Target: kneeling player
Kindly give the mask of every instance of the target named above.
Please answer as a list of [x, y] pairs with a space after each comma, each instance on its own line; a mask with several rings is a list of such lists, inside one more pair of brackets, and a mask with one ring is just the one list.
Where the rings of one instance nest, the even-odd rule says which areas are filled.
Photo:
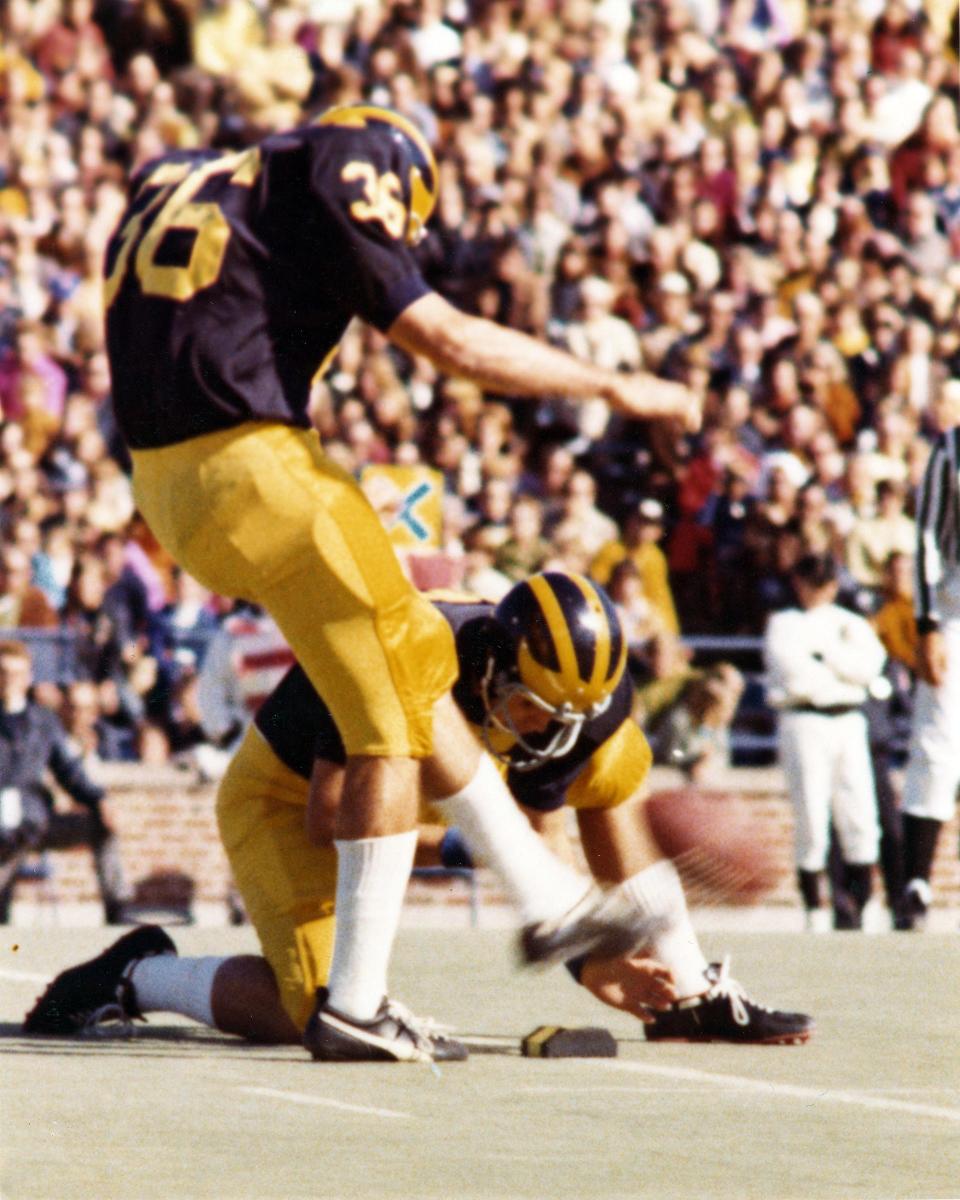
[[[574, 808], [583, 850], [593, 876], [650, 923], [649, 958], [578, 956], [571, 945], [570, 971], [599, 999], [645, 1020], [648, 1039], [798, 1042], [808, 1039], [814, 1023], [804, 1014], [778, 1012], [753, 1003], [722, 968], [706, 963], [691, 924], [674, 864], [662, 856], [643, 819], [642, 789], [650, 764], [649, 746], [631, 716], [632, 686], [623, 669], [622, 639], [614, 610], [601, 590], [582, 577], [552, 573], [519, 583], [496, 607], [467, 598], [433, 600], [455, 633], [459, 670], [453, 697], [485, 746], [500, 763], [518, 804], [517, 820], [543, 826], [566, 804]], [[26, 1032], [72, 1032], [101, 1014], [135, 1016], [151, 1011], [174, 1011], [255, 1041], [303, 1042], [316, 1057], [336, 1058], [340, 1039], [354, 1039], [354, 1031], [340, 1028], [323, 995], [333, 944], [336, 857], [330, 839], [342, 779], [343, 745], [333, 720], [301, 669], [294, 666], [261, 709], [221, 784], [217, 818], [234, 873], [265, 957], [179, 959], [168, 936], [153, 926], [134, 931], [97, 959], [60, 975], [26, 1019]], [[493, 840], [455, 796], [436, 806], [446, 822], [461, 829], [476, 862], [497, 866], [527, 924], [527, 936], [535, 936], [544, 898], [525, 872], [506, 827]], [[461, 1043], [434, 1035], [433, 1058], [465, 1057]], [[425, 774], [420, 785], [424, 800], [435, 800]], [[343, 1058], [359, 1057], [350, 1041], [344, 1043]]]

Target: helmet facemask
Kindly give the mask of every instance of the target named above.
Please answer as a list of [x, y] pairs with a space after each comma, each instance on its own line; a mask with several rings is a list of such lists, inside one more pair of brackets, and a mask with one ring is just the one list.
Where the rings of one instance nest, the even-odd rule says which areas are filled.
[[[495, 662], [492, 657], [481, 683], [481, 691], [485, 712], [481, 733], [485, 747], [494, 758], [520, 773], [532, 770], [551, 760], [565, 756], [574, 748], [585, 722], [604, 711], [610, 704], [610, 695], [587, 712], [577, 710], [568, 704], [557, 706], [546, 701], [521, 682], [512, 672], [495, 670]], [[510, 700], [519, 696], [548, 715], [554, 728], [545, 732], [551, 736], [544, 746], [533, 745], [517, 727], [510, 713]], [[513, 745], [507, 751], [497, 748], [493, 730], [513, 738]], [[525, 757], [516, 756], [518, 747]]]

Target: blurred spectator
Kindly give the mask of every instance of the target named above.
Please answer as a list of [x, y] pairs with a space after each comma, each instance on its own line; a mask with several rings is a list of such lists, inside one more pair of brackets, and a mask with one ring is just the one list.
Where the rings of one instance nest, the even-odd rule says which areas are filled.
[[249, 0], [212, 0], [196, 17], [193, 28], [193, 57], [198, 68], [218, 80], [231, 78], [241, 66], [247, 51], [258, 48], [263, 42], [263, 27], [257, 7]]
[[268, 10], [263, 41], [250, 41], [239, 53], [229, 75], [231, 87], [236, 91], [238, 110], [249, 122], [252, 127], [262, 132], [284, 129], [297, 123], [301, 111], [300, 106], [311, 92], [313, 77], [307, 53], [296, 39], [303, 19], [296, 7], [276, 6]]
[[527, 489], [543, 503], [544, 524], [547, 529], [561, 519], [565, 508], [567, 491], [570, 481], [577, 466], [577, 459], [566, 444], [548, 444], [541, 452], [541, 459], [538, 468]]
[[154, 618], [154, 636], [164, 652], [180, 663], [198, 667], [210, 638], [217, 631], [219, 623], [213, 607], [210, 591], [179, 567], [173, 570], [173, 598]]
[[949, 240], [937, 229], [937, 212], [933, 198], [926, 192], [918, 190], [909, 193], [906, 199], [903, 240], [905, 255], [910, 266], [919, 276], [941, 278], [947, 270], [951, 261]]
[[912, 547], [907, 551], [893, 551], [884, 565], [883, 585], [880, 603], [872, 618], [872, 623], [891, 660], [900, 665], [912, 676], [916, 673], [918, 637], [913, 606], [913, 562]]
[[461, 584], [465, 591], [483, 599], [496, 603], [509, 591], [513, 584], [509, 577], [494, 566], [501, 540], [492, 528], [474, 524], [464, 535], [464, 570]]
[[108, 579], [103, 560], [93, 552], [82, 552], [75, 561], [67, 591], [61, 626], [74, 636], [74, 669], [76, 678], [97, 683], [109, 679], [119, 684], [124, 681], [126, 664], [133, 660], [134, 636], [125, 613], [118, 604], [108, 602]]
[[882, 586], [890, 557], [895, 554], [911, 556], [915, 545], [916, 529], [915, 521], [904, 512], [906, 497], [903, 485], [887, 478], [877, 485], [877, 509], [876, 514], [855, 519], [846, 542], [846, 564], [855, 582], [877, 593]]
[[478, 497], [478, 526], [490, 531], [490, 543], [496, 542], [498, 548], [506, 541], [510, 534], [510, 521], [513, 496], [511, 482], [506, 478], [493, 476], [485, 480]]
[[44, 524], [41, 531], [41, 545], [33, 561], [33, 574], [37, 585], [44, 593], [51, 606], [59, 612], [65, 604], [67, 587], [72, 573], [76, 551], [71, 531], [63, 519], [59, 517], [50, 517]]
[[664, 633], [662, 620], [643, 592], [643, 585], [639, 569], [632, 559], [627, 558], [621, 561], [614, 567], [605, 587], [617, 611], [626, 642], [631, 666], [637, 666], [646, 662], [646, 654], [650, 640]]
[[127, 627], [138, 636], [150, 633], [151, 616], [149, 592], [143, 580], [132, 567], [128, 559], [128, 544], [120, 533], [105, 533], [97, 539], [96, 549], [102, 560], [107, 583], [106, 604], [122, 613]]
[[58, 624], [58, 616], [43, 590], [31, 582], [32, 575], [30, 559], [19, 547], [9, 545], [0, 550], [0, 626], [7, 628], [55, 628]]
[[589, 563], [593, 561], [602, 546], [617, 538], [618, 530], [616, 522], [596, 506], [597, 486], [593, 475], [585, 469], [575, 469], [565, 484], [562, 510], [544, 524], [544, 535], [556, 544], [571, 542], [579, 546]]
[[[17, 865], [25, 852], [87, 845], [92, 849], [107, 923], [120, 923], [131, 893], [124, 876], [115, 834], [101, 807], [105, 792], [88, 777], [80, 755], [71, 748], [57, 714], [31, 700], [32, 667], [29, 651], [21, 641], [0, 642], [0, 845], [0, 922], [8, 922]], [[47, 784], [47, 771], [68, 796], [86, 811], [60, 811]]]
[[63, 413], [67, 387], [67, 374], [47, 350], [47, 331], [39, 321], [25, 318], [17, 323], [13, 344], [0, 358], [0, 408], [4, 420], [13, 420], [30, 423], [60, 418]]
[[692, 310], [690, 283], [684, 274], [672, 270], [659, 277], [653, 300], [653, 318], [648, 329], [640, 334], [640, 343], [644, 364], [650, 370], [657, 371], [663, 363], [670, 360], [671, 351], [676, 352], [700, 327], [700, 320]]
[[529, 496], [520, 496], [514, 502], [510, 514], [508, 535], [497, 549], [494, 566], [513, 582], [517, 582], [541, 570], [552, 553], [552, 546], [543, 535], [542, 506], [536, 498]]
[[[196, 762], [198, 767], [203, 760], [202, 753], [208, 745], [199, 702], [199, 683], [197, 669], [192, 666], [184, 666], [173, 681], [169, 701], [164, 716], [162, 728], [167, 740], [168, 752], [175, 760], [184, 763]], [[201, 776], [206, 774], [201, 767]]]
[[670, 583], [666, 557], [658, 543], [663, 533], [664, 510], [661, 502], [649, 497], [643, 500], [624, 519], [622, 538], [608, 543], [600, 549], [590, 568], [590, 574], [600, 585], [606, 585], [615, 566], [625, 559], [633, 560], [639, 571], [644, 593], [658, 615], [665, 630], [674, 635], [680, 631]]
[[679, 768], [696, 784], [714, 783], [722, 770], [730, 766], [730, 729], [743, 691], [744, 681], [739, 671], [729, 663], [719, 663], [701, 671], [692, 671], [677, 680], [678, 689], [674, 697], [660, 709], [647, 715], [643, 725], [654, 754], [654, 762]]
[[74, 681], [65, 687], [61, 716], [71, 748], [88, 766], [100, 761], [131, 760], [134, 756], [135, 729], [132, 722], [119, 720], [119, 698], [113, 712], [105, 715], [101, 700], [101, 687], [90, 681]]
[[934, 335], [932, 327], [925, 321], [919, 318], [911, 318], [906, 324], [903, 331], [902, 348], [892, 364], [890, 379], [891, 390], [897, 395], [904, 398], [910, 410], [921, 416], [933, 401], [938, 374], [933, 359]]
[[49, 82], [56, 82], [72, 71], [79, 70], [86, 80], [112, 77], [112, 68], [105, 40], [98, 24], [94, 22], [94, 0], [63, 0], [61, 17], [47, 28], [36, 44], [34, 50], [37, 64]]

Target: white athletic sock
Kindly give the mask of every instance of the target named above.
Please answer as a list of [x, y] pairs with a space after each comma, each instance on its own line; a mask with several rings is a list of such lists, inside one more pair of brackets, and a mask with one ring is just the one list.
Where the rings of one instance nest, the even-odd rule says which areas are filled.
[[451, 824], [460, 828], [475, 861], [496, 871], [525, 923], [559, 917], [574, 907], [590, 891], [591, 880], [555, 856], [532, 828], [514, 800], [491, 758], [484, 754], [473, 778], [461, 791], [436, 803]]
[[366, 1020], [374, 1016], [387, 992], [387, 972], [417, 843], [417, 830], [383, 837], [335, 841], [338, 857], [336, 900], [337, 923], [333, 958], [329, 978], [329, 1001], [332, 1007], [359, 1020]]
[[210, 956], [205, 957], [183, 958], [170, 954], [147, 957], [135, 963], [127, 972], [127, 978], [133, 985], [137, 1004], [142, 1012], [170, 1012], [185, 1016], [209, 1027], [215, 1027], [212, 1009], [212, 992], [214, 977], [226, 958]]
[[661, 859], [633, 876], [621, 885], [633, 899], [641, 913], [665, 919], [665, 927], [651, 939], [651, 954], [672, 970], [679, 995], [684, 998], [705, 992], [707, 986], [704, 973], [708, 965], [691, 922], [681, 881], [674, 865], [669, 859]]

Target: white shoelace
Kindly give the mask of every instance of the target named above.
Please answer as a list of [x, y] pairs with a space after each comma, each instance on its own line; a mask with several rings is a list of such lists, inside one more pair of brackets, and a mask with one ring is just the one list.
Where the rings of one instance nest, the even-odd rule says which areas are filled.
[[445, 1040], [446, 1036], [445, 1032], [449, 1027], [442, 1026], [431, 1017], [416, 1017], [403, 1003], [389, 998], [386, 1004], [386, 1013], [411, 1035], [416, 1045], [426, 1056], [426, 1061], [435, 1077], [440, 1078], [442, 1074], [438, 1065], [432, 1056], [438, 1041]]
[[440, 1025], [433, 1017], [417, 1017], [402, 1003], [393, 999], [387, 999], [386, 1013], [411, 1034], [418, 1046], [423, 1049], [430, 1050], [437, 1039], [444, 1039], [450, 1028]]
[[112, 1002], [88, 1013], [80, 1030], [80, 1036], [84, 1038], [102, 1038], [113, 1037], [125, 1039], [133, 1037], [135, 1031], [134, 1022], [119, 1002]]
[[721, 997], [729, 1001], [732, 1015], [738, 1025], [745, 1026], [750, 1023], [750, 1016], [746, 1006], [747, 1001], [754, 1007], [768, 1012], [772, 1010], [751, 1000], [740, 983], [729, 976], [730, 955], [725, 955], [716, 973], [715, 978], [705, 998], [711, 999]]

